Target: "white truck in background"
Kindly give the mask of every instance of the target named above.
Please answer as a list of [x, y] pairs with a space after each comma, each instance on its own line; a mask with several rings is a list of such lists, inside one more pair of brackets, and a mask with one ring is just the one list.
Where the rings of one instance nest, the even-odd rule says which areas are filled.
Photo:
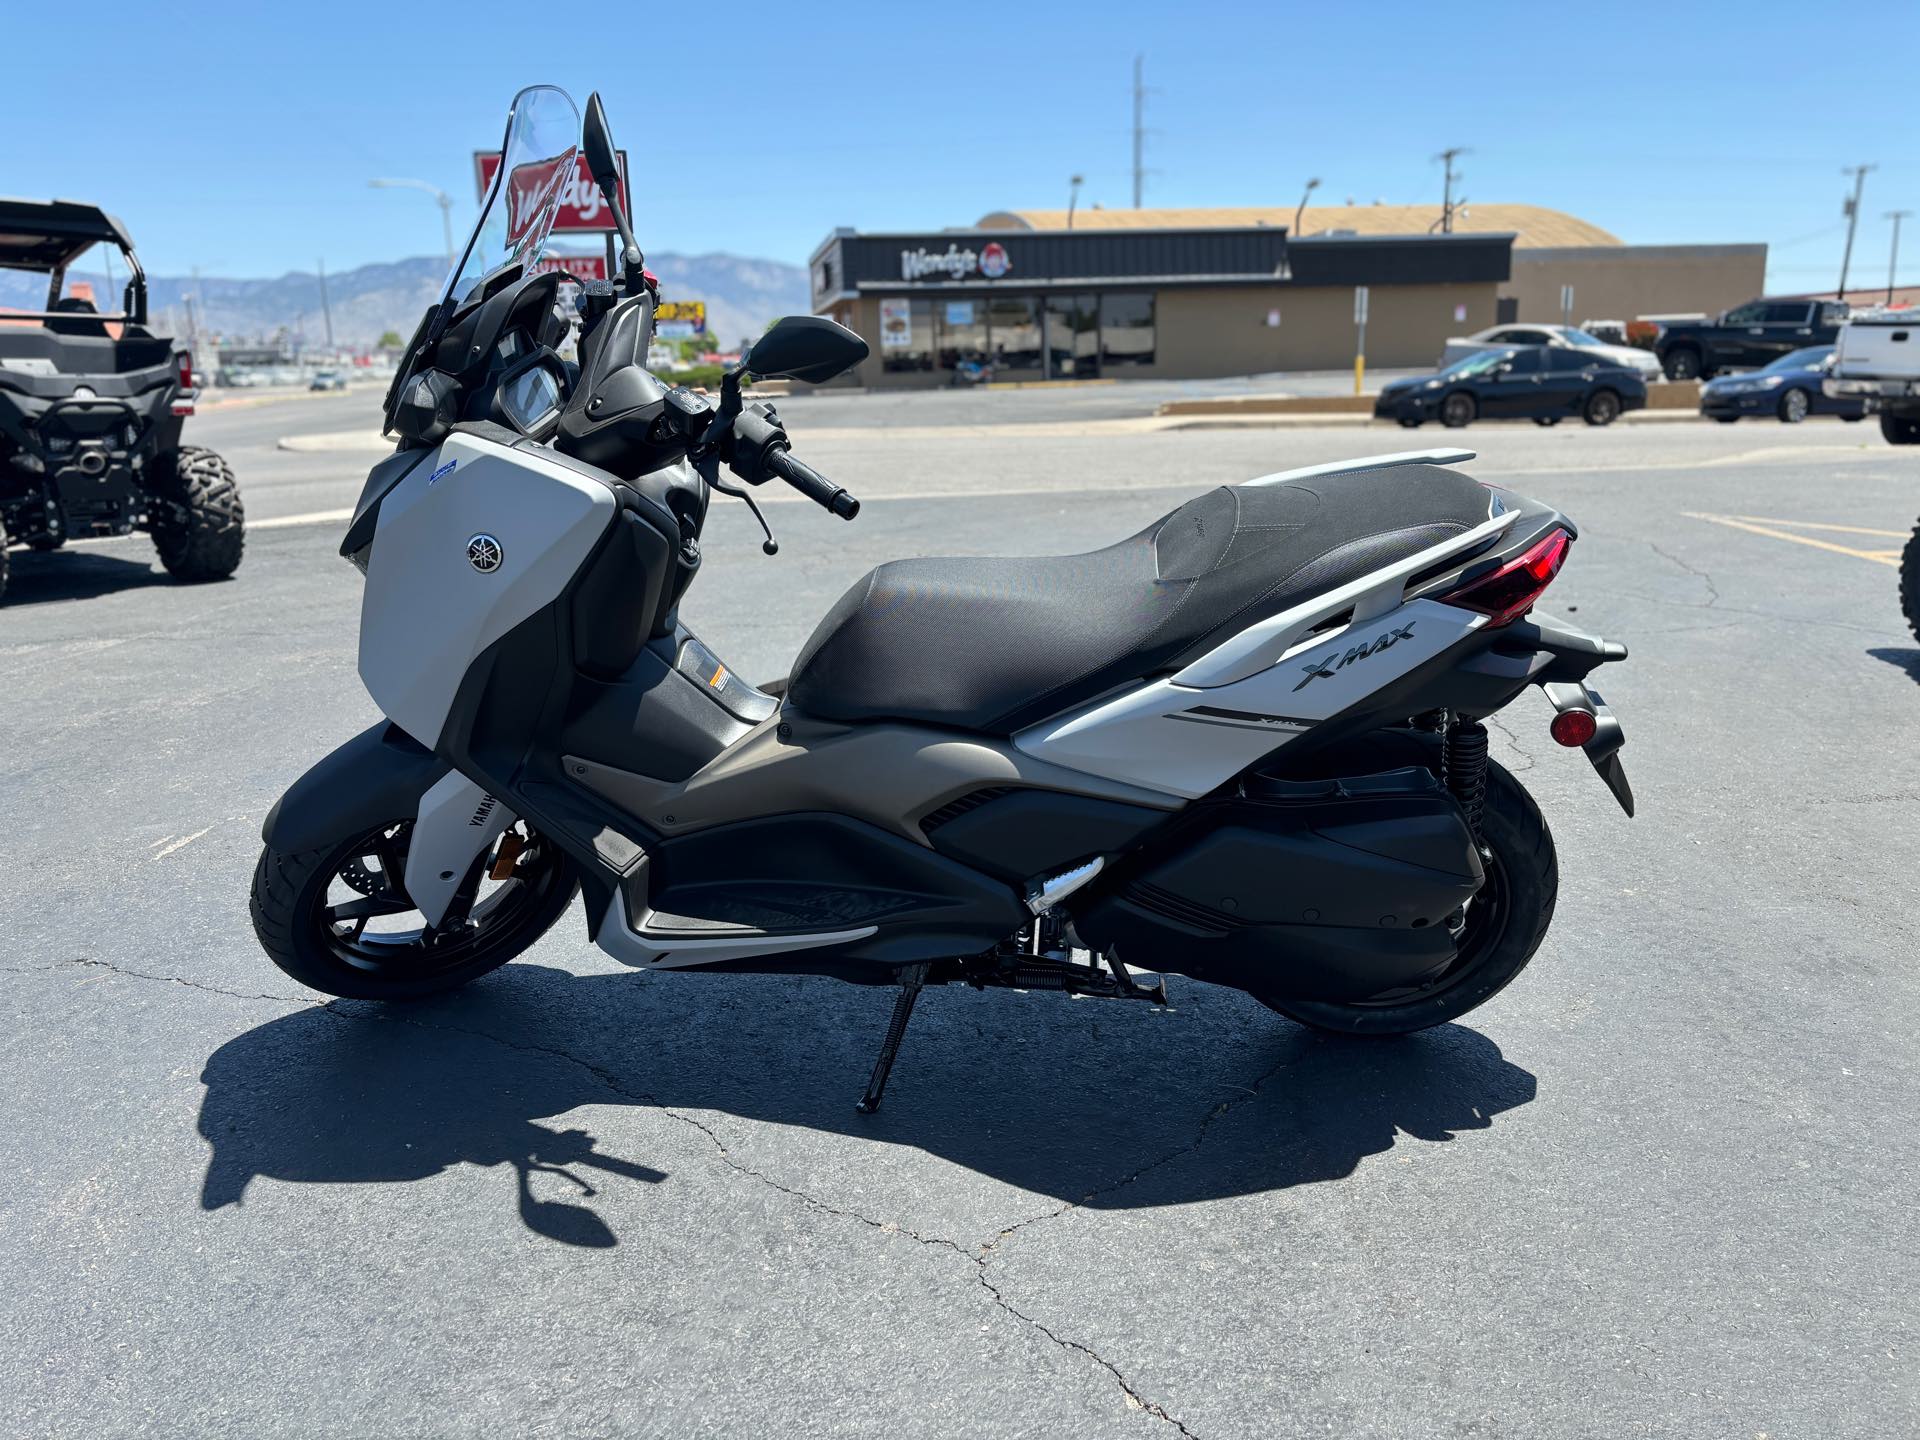
[[1831, 370], [1822, 387], [1829, 396], [1864, 399], [1870, 413], [1878, 413], [1882, 434], [1891, 445], [1920, 444], [1920, 309], [1881, 307], [1856, 314], [1840, 329]]

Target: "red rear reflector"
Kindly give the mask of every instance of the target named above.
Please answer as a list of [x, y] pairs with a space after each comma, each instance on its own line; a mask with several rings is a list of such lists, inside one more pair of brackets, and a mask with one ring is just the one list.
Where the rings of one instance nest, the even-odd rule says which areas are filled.
[[1566, 531], [1556, 529], [1522, 554], [1495, 571], [1459, 589], [1436, 598], [1446, 603], [1480, 611], [1489, 615], [1491, 626], [1503, 625], [1529, 610], [1556, 576], [1566, 557], [1571, 541]]
[[1594, 714], [1585, 710], [1576, 709], [1559, 712], [1550, 723], [1550, 735], [1558, 744], [1571, 748], [1577, 748], [1584, 745], [1593, 738], [1597, 731], [1597, 720]]
[[191, 352], [181, 352], [178, 357], [178, 367], [177, 380], [181, 389], [190, 391], [193, 387], [192, 370], [193, 372], [192, 357]]

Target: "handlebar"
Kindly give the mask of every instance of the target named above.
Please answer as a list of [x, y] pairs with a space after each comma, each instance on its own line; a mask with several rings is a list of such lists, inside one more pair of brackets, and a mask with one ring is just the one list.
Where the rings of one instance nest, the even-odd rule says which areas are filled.
[[845, 490], [831, 482], [803, 462], [796, 459], [785, 448], [774, 452], [767, 464], [767, 472], [784, 480], [803, 495], [845, 520], [853, 520], [859, 511], [861, 503]]

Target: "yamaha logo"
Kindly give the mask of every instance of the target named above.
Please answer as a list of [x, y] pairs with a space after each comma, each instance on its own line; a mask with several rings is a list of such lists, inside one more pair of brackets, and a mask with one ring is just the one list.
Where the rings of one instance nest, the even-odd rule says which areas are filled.
[[503, 550], [499, 541], [491, 534], [479, 533], [471, 537], [467, 543], [466, 553], [469, 564], [477, 571], [485, 575], [499, 570], [503, 560]]

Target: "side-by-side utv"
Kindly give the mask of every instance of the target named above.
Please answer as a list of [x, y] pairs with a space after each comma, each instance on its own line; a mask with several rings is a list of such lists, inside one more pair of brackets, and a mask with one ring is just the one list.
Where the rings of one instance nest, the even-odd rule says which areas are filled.
[[[0, 198], [0, 269], [46, 276], [45, 309], [0, 308], [0, 593], [5, 589], [9, 545], [50, 551], [75, 538], [149, 532], [167, 571], [184, 582], [226, 578], [241, 563], [244, 515], [232, 471], [217, 453], [180, 444], [184, 420], [194, 413], [193, 359], [186, 345], [148, 330], [146, 281], [124, 224], [89, 203]], [[97, 245], [119, 250], [128, 276], [119, 310], [105, 313], [68, 283], [68, 266]]]

